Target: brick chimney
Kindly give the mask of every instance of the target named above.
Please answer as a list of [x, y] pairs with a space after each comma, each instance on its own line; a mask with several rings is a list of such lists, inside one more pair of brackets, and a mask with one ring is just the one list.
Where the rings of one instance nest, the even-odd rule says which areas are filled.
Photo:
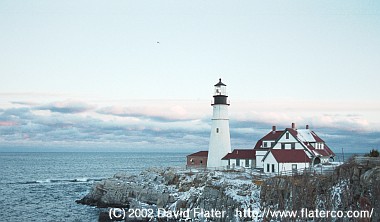
[[292, 127], [291, 128], [295, 130], [296, 128], [296, 124], [294, 123], [292, 123]]
[[272, 133], [275, 133], [276, 131], [276, 126], [272, 126]]

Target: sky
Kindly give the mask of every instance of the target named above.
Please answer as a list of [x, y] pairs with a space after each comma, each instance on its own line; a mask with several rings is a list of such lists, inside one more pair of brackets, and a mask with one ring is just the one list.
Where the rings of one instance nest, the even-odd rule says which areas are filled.
[[377, 85], [380, 81], [380, 2], [375, 0], [345, 1], [326, 0], [318, 1], [301, 0], [233, 1], [216, 0], [102, 1], [62, 1], [50, 0], [30, 1], [0, 0], [0, 151], [126, 151], [133, 150], [188, 151], [207, 150], [211, 124], [213, 85], [221, 78], [226, 83], [231, 105], [229, 109], [232, 148], [250, 148], [275, 125], [281, 130], [295, 122], [300, 129], [308, 124], [337, 152], [366, 152], [373, 148], [380, 149], [380, 89]]

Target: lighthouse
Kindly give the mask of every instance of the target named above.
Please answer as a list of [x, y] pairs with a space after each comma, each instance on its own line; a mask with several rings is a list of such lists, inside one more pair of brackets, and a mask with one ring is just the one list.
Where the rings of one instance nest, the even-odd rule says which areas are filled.
[[218, 83], [213, 86], [215, 86], [213, 98], [213, 103], [211, 104], [213, 108], [213, 112], [210, 137], [209, 146], [207, 165], [208, 168], [215, 168], [224, 166], [221, 159], [227, 154], [231, 153], [230, 134], [229, 126], [228, 107], [230, 105], [227, 101], [228, 95], [227, 97], [226, 85], [219, 79]]

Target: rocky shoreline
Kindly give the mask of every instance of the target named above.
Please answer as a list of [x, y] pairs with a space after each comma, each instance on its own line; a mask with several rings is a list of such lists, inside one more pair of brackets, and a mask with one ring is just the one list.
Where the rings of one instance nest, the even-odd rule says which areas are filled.
[[[278, 176], [265, 179], [260, 175], [252, 172], [232, 171], [205, 171], [183, 170], [172, 168], [150, 168], [137, 175], [131, 175], [121, 172], [116, 174], [111, 178], [95, 183], [90, 192], [76, 203], [94, 206], [101, 208], [112, 207], [131, 209], [148, 209], [154, 212], [155, 221], [176, 221], [180, 220], [172, 214], [180, 211], [201, 209], [205, 211], [201, 214], [195, 215], [187, 215], [188, 219], [198, 218], [196, 221], [269, 221], [262, 214], [239, 217], [235, 212], [249, 209], [260, 213], [263, 209], [282, 210], [295, 210], [303, 208], [312, 209], [339, 210], [345, 211], [350, 210], [364, 210], [373, 209], [372, 220], [365, 219], [360, 221], [379, 221], [380, 217], [380, 167], [375, 165], [364, 165], [350, 162], [339, 167], [330, 175], [313, 175], [307, 174], [292, 176]], [[207, 217], [206, 213], [213, 211], [225, 211], [225, 215], [219, 217], [214, 215]], [[161, 220], [157, 220], [157, 214], [160, 210], [167, 214]], [[136, 218], [125, 218], [136, 222]], [[331, 221], [345, 221], [343, 220], [327, 220]]]
[[246, 208], [255, 209], [260, 209], [260, 187], [254, 183], [256, 176], [243, 172], [231, 171], [227, 172], [213, 171], [201, 171], [179, 170], [172, 168], [161, 169], [157, 168], [151, 168], [142, 172], [138, 175], [129, 175], [125, 173], [118, 173], [112, 178], [104, 180], [95, 184], [88, 195], [77, 201], [77, 203], [100, 207], [119, 207], [135, 209], [151, 209], [156, 210], [160, 208], [172, 211], [177, 211], [181, 209], [191, 209], [198, 208], [209, 211], [214, 210], [226, 210], [225, 220], [219, 221], [230, 221], [226, 218], [234, 218], [234, 209], [242, 209]]

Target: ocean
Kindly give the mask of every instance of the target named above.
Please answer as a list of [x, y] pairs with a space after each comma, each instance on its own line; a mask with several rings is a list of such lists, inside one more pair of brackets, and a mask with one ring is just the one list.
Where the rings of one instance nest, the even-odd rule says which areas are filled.
[[[36, 153], [33, 152], [29, 153], [0, 153], [0, 221], [92, 221], [97, 222], [101, 210], [94, 207], [80, 205], [74, 202], [88, 193], [93, 183], [102, 179], [111, 177], [116, 173], [121, 171], [136, 174], [149, 167], [185, 167], [187, 153], [165, 153], [161, 152], [153, 153], [144, 152], [140, 153], [135, 152], [131, 153], [123, 152], [82, 152], [84, 153], [75, 152], [71, 153], [67, 152]], [[339, 162], [342, 160], [341, 154], [337, 154]], [[346, 161], [352, 154], [345, 154]]]
[[59, 153], [55, 152], [49, 153], [0, 153], [0, 221], [79, 221], [98, 221], [100, 209], [75, 203], [75, 201], [81, 198], [88, 193], [93, 183], [102, 179], [111, 177], [116, 173], [121, 171], [136, 174], [149, 167], [167, 167], [171, 166], [180, 167], [185, 167], [187, 153], [159, 153], [95, 152], [71, 153], [65, 152]]

